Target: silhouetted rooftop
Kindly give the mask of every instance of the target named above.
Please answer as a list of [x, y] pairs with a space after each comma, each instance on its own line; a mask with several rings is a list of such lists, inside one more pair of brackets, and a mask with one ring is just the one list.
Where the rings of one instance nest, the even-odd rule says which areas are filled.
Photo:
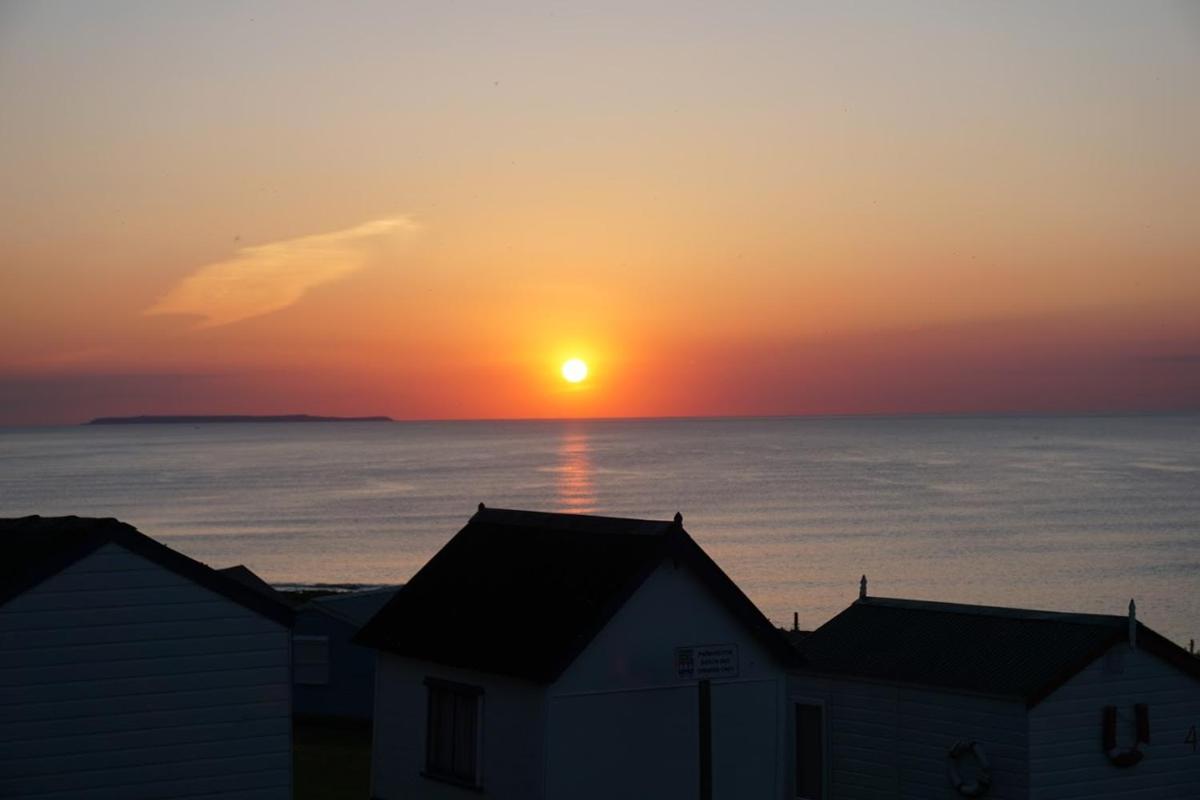
[[221, 574], [262, 595], [289, 606], [292, 604], [285, 595], [278, 591], [254, 572], [244, 565], [239, 564], [229, 567], [221, 568], [216, 571]]
[[714, 594], [781, 660], [796, 660], [796, 655], [777, 630], [685, 532], [680, 521], [657, 521], [483, 508], [438, 552], [361, 631], [357, 641], [407, 657], [552, 683], [665, 558], [671, 557], [689, 565]]
[[799, 648], [802, 644], [812, 633], [812, 631], [780, 628], [781, 633], [793, 646]]
[[348, 592], [337, 592], [312, 599], [301, 608], [303, 609], [316, 609], [343, 620], [357, 628], [365, 624], [388, 602], [401, 587], [392, 586]]
[[[906, 683], [1019, 698], [1032, 706], [1120, 641], [1128, 641], [1128, 616], [1065, 613], [886, 598], [869, 597], [859, 600], [797, 644], [811, 670], [840, 675]], [[1136, 645], [1169, 661], [1186, 672], [1200, 679], [1200, 662], [1178, 646], [1138, 622]]]
[[166, 546], [141, 533], [131, 526], [112, 518], [58, 517], [29, 516], [21, 518], [0, 519], [0, 606], [108, 543], [114, 543], [237, 603], [286, 625], [291, 625], [292, 615], [288, 606]]

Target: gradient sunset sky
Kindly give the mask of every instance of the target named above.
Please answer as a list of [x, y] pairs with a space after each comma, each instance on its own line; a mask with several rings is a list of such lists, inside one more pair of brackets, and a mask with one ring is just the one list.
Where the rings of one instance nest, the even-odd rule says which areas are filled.
[[[862, 3], [438, 3], [0, 2], [0, 424], [71, 423], [109, 414], [297, 412], [431, 418], [1200, 409], [1200, 4], [1192, 2]], [[569, 356], [588, 361], [589, 379], [572, 388], [557, 371]]]

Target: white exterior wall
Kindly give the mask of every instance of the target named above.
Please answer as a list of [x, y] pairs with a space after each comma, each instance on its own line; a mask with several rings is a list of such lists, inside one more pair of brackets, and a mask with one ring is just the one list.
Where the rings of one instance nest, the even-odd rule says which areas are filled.
[[376, 669], [376, 702], [371, 793], [380, 800], [480, 797], [480, 792], [424, 778], [427, 695], [424, 678], [432, 677], [483, 688], [482, 796], [495, 798], [574, 800], [626, 798], [696, 798], [698, 791], [698, 692], [696, 680], [679, 681], [674, 660], [676, 646], [737, 644], [739, 652], [739, 677], [712, 681], [713, 783], [715, 800], [749, 800], [786, 797], [788, 761], [783, 750], [785, 672], [688, 570], [666, 563], [652, 575], [551, 687], [379, 653]]
[[[1122, 672], [1110, 672], [1106, 657], [1099, 658], [1030, 711], [1032, 797], [1041, 800], [1079, 798], [1121, 798], [1125, 800], [1164, 800], [1200, 797], [1200, 752], [1185, 740], [1193, 726], [1200, 730], [1200, 683], [1153, 655], [1123, 643], [1116, 646], [1123, 663]], [[1118, 708], [1117, 743], [1124, 747], [1132, 744], [1134, 704], [1148, 704], [1151, 742], [1141, 748], [1146, 757], [1136, 766], [1122, 769], [1112, 766], [1102, 751], [1102, 709], [1109, 704]]]
[[686, 566], [677, 567], [668, 559], [644, 583], [550, 689], [547, 739], [548, 755], [546, 784], [548, 800], [577, 800], [622, 798], [696, 798], [698, 791], [699, 758], [697, 681], [677, 678], [674, 648], [695, 645], [737, 644], [739, 659], [738, 677], [712, 680], [713, 797], [717, 800], [749, 800], [785, 797], [790, 760], [784, 758], [786, 674], [774, 659]]
[[[1028, 797], [1028, 762], [1026, 709], [1023, 702], [883, 683], [829, 678], [799, 674], [791, 677], [789, 694], [791, 702], [814, 702], [825, 706], [826, 744], [826, 797], [830, 800], [891, 800], [898, 797], [914, 800], [949, 800], [962, 797], [949, 785], [947, 752], [958, 740], [975, 740], [982, 746], [992, 769], [991, 800], [1009, 800]], [[964, 765], [963, 772], [966, 777], [974, 767]]]
[[285, 800], [291, 797], [290, 666], [289, 630], [272, 621], [116, 545], [108, 544], [0, 607], [0, 797], [40, 798], [182, 798], [216, 794], [229, 800]]
[[[405, 658], [379, 651], [376, 662], [375, 706], [371, 772], [372, 797], [381, 800], [405, 800], [413, 798], [537, 798], [542, 797], [544, 710], [545, 687], [522, 681]], [[424, 777], [427, 716], [427, 676], [483, 688], [481, 762], [482, 792]]]

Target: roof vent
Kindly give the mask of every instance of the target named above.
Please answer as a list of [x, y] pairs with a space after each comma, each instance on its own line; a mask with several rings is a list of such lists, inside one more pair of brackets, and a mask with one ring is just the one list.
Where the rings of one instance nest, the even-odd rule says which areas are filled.
[[676, 525], [682, 525], [683, 517], [681, 512], [677, 511], [674, 516], [673, 520]]
[[1131, 597], [1128, 608], [1128, 631], [1129, 643], [1131, 647], [1136, 647], [1136, 632], [1137, 628], [1136, 609], [1135, 601]]
[[867, 597], [867, 578], [864, 573], [860, 579], [859, 592], [859, 599], [864, 601]]
[[481, 512], [485, 510], [485, 505], [483, 502], [479, 502], [478, 507], [478, 512]]

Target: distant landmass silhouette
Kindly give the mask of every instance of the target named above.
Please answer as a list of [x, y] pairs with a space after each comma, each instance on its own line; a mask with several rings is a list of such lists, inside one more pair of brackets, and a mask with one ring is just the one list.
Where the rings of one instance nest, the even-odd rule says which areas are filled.
[[289, 415], [148, 415], [117, 417], [98, 417], [84, 424], [91, 425], [183, 424], [220, 423], [265, 423], [322, 422], [394, 422], [392, 418], [385, 416], [346, 417], [320, 416], [304, 414], [293, 414]]

